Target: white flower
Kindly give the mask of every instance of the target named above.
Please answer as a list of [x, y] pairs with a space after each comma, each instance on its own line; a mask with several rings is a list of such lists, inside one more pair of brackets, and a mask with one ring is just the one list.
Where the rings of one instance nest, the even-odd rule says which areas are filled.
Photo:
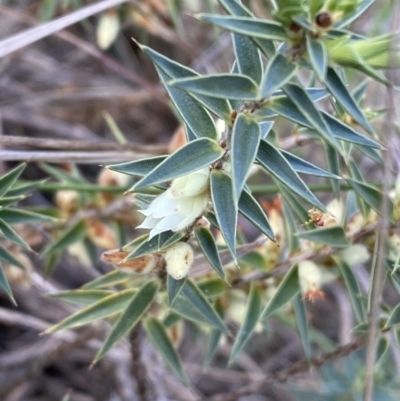
[[338, 254], [341, 258], [347, 265], [352, 266], [359, 264], [365, 263], [370, 257], [368, 250], [366, 246], [361, 244], [356, 244], [349, 247], [338, 253]]
[[177, 242], [167, 249], [164, 257], [166, 262], [166, 267], [168, 274], [172, 276], [175, 280], [179, 280], [187, 276], [192, 265], [194, 258], [194, 254], [192, 249], [190, 245], [184, 242]]
[[173, 181], [171, 187], [153, 201], [146, 210], [138, 211], [147, 217], [138, 228], [151, 229], [149, 239], [162, 232], [171, 230], [178, 231], [187, 227], [200, 217], [208, 204], [209, 198], [208, 192], [209, 182], [209, 169], [205, 168], [188, 175], [179, 178]]

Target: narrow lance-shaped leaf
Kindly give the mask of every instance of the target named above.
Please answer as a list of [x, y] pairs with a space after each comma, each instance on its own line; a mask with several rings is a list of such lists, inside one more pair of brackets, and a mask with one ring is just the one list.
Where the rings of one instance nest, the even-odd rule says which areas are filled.
[[359, 3], [359, 4], [355, 11], [348, 16], [344, 19], [338, 22], [335, 26], [338, 29], [342, 28], [350, 24], [362, 14], [366, 11], [366, 9], [370, 7], [375, 1], [376, 0], [365, 0], [360, 2]]
[[68, 317], [45, 331], [47, 334], [70, 328], [82, 326], [90, 323], [113, 315], [122, 311], [126, 307], [138, 291], [135, 289], [129, 289], [120, 292], [114, 293], [101, 299], [78, 311]]
[[339, 76], [333, 68], [329, 67], [327, 71], [326, 84], [328, 90], [335, 98], [341, 106], [345, 109], [347, 113], [351, 115], [354, 119], [357, 122], [365, 129], [371, 133], [375, 133], [373, 128], [360, 109], [352, 94], [349, 92]]
[[260, 127], [261, 131], [261, 137], [262, 139], [266, 139], [271, 130], [274, 123], [274, 121], [267, 121], [263, 122], [259, 122]]
[[113, 347], [138, 324], [143, 315], [151, 305], [158, 290], [158, 284], [154, 281], [145, 282], [132, 299], [113, 326], [108, 336], [100, 349], [96, 355], [93, 364], [97, 362]]
[[12, 265], [18, 267], [22, 269], [25, 269], [24, 265], [10, 253], [7, 249], [0, 245], [0, 260]]
[[1, 177], [0, 178], [0, 197], [1, 197], [7, 193], [7, 192], [16, 181], [24, 169], [25, 169], [26, 165], [25, 163], [22, 163]]
[[103, 288], [112, 287], [124, 283], [133, 279], [135, 277], [130, 273], [126, 272], [116, 269], [99, 277], [96, 279], [89, 282], [81, 287], [85, 289]]
[[360, 198], [373, 209], [378, 213], [380, 213], [380, 207], [382, 196], [381, 192], [378, 189], [363, 182], [349, 178], [346, 178], [347, 181]]
[[293, 300], [293, 308], [295, 313], [296, 321], [304, 354], [308, 362], [311, 359], [312, 355], [310, 342], [308, 332], [307, 311], [303, 300], [302, 299], [300, 294], [297, 294]]
[[0, 262], [0, 286], [7, 295], [14, 305], [16, 305], [16, 302], [13, 296], [12, 291], [6, 276]]
[[162, 356], [167, 365], [171, 368], [174, 373], [184, 384], [188, 385], [188, 379], [184, 371], [177, 353], [171, 342], [163, 325], [158, 321], [154, 318], [149, 318], [144, 322], [144, 326], [148, 336], [153, 345]]
[[81, 306], [88, 306], [106, 297], [114, 294], [114, 291], [109, 290], [91, 289], [79, 289], [75, 290], [66, 290], [47, 294], [48, 297], [60, 300]]
[[[124, 260], [131, 260], [160, 250], [160, 249], [163, 244], [160, 244], [160, 240], [161, 234], [159, 234], [143, 242], [135, 249], [129, 254], [127, 256]], [[173, 236], [174, 236], [174, 232], [168, 231], [163, 233], [164, 240]]]
[[168, 304], [171, 306], [176, 298], [180, 292], [184, 284], [185, 284], [186, 278], [181, 279], [179, 280], [175, 280], [169, 273], [167, 276], [167, 288]]
[[309, 60], [312, 66], [314, 71], [318, 77], [321, 82], [325, 81], [327, 66], [327, 62], [328, 58], [326, 49], [323, 42], [318, 40], [312, 39], [307, 35], [307, 49], [309, 57]]
[[197, 77], [178, 79], [168, 82], [169, 85], [180, 88], [191, 93], [217, 97], [216, 98], [246, 100], [253, 100], [257, 99], [258, 88], [256, 83], [250, 78], [244, 75], [238, 74], [224, 74], [222, 73]]
[[345, 234], [344, 229], [340, 226], [333, 226], [331, 227], [323, 228], [319, 228], [314, 230], [310, 230], [299, 233], [298, 236], [303, 239], [318, 243], [335, 247], [347, 247], [351, 245]]
[[235, 33], [241, 34], [253, 38], [258, 38], [272, 40], [288, 41], [289, 40], [283, 27], [279, 24], [274, 22], [257, 19], [250, 17], [239, 17], [221, 16], [209, 14], [200, 14], [196, 16], [201, 20], [211, 23], [221, 28], [223, 28]]
[[44, 248], [41, 254], [42, 257], [50, 254], [56, 252], [64, 250], [70, 245], [84, 238], [87, 232], [86, 226], [84, 221], [80, 220], [75, 224], [70, 227], [68, 227], [62, 232], [60, 236]]
[[303, 115], [311, 125], [320, 135], [323, 139], [329, 143], [340, 153], [342, 153], [342, 149], [336, 139], [332, 134], [329, 127], [326, 123], [321, 114], [315, 106], [304, 89], [299, 86], [294, 84], [288, 83], [283, 88], [288, 97], [294, 102], [296, 106]]
[[209, 302], [201, 291], [191, 280], [187, 280], [183, 287], [182, 291], [185, 296], [192, 304], [211, 324], [220, 330], [225, 333], [229, 333], [229, 331], [213, 306]]
[[300, 243], [299, 239], [296, 234], [297, 232], [297, 225], [294, 218], [292, 211], [288, 204], [286, 200], [283, 203], [283, 214], [285, 223], [285, 227], [288, 239], [290, 254], [294, 254], [300, 247]]
[[233, 184], [231, 178], [226, 173], [221, 170], [213, 170], [211, 173], [211, 179], [210, 181], [212, 201], [215, 214], [223, 236], [234, 260], [236, 260], [236, 241], [237, 219], [237, 211], [233, 188]]
[[234, 123], [232, 135], [231, 150], [232, 173], [235, 198], [236, 202], [239, 200], [248, 175], [256, 157], [260, 139], [260, 128], [257, 122], [252, 118], [243, 113], [239, 113], [236, 118]]
[[229, 365], [233, 362], [239, 353], [243, 348], [249, 339], [255, 329], [260, 317], [261, 311], [261, 294], [259, 289], [255, 283], [252, 283], [250, 291], [246, 314], [246, 315], [240, 328], [234, 343], [231, 354], [229, 360]]
[[386, 323], [385, 326], [385, 327], [389, 327], [400, 324], [400, 304], [398, 304], [392, 311], [389, 318]]
[[353, 309], [357, 322], [361, 323], [365, 321], [365, 314], [363, 305], [361, 301], [361, 293], [356, 279], [350, 267], [342, 260], [338, 257], [334, 257], [334, 258], [342, 276], [344, 279], [348, 292]]
[[148, 186], [168, 181], [195, 171], [207, 166], [219, 159], [223, 155], [224, 151], [218, 143], [208, 138], [201, 138], [188, 143], [166, 159], [147, 175], [138, 182], [133, 188], [133, 190], [139, 189]]
[[217, 246], [215, 242], [214, 238], [210, 230], [204, 227], [201, 227], [195, 230], [196, 238], [201, 249], [204, 255], [216, 272], [223, 278], [225, 278], [225, 273], [221, 262], [219, 256]]
[[325, 211], [325, 206], [315, 197], [298, 175], [293, 169], [289, 163], [274, 146], [261, 139], [257, 159], [263, 167], [286, 186], [292, 191], [296, 193], [306, 200], [320, 209]]
[[207, 369], [209, 367], [217, 349], [222, 335], [221, 331], [214, 329], [210, 332], [208, 340], [203, 366], [203, 369]]
[[17, 224], [24, 223], [29, 224], [27, 223], [50, 222], [57, 222], [56, 218], [43, 214], [26, 210], [10, 208], [0, 210], [0, 218], [7, 223], [12, 225]]
[[296, 264], [295, 266], [291, 268], [282, 281], [279, 285], [275, 294], [270, 300], [263, 311], [261, 316], [261, 320], [264, 320], [292, 299], [298, 294], [300, 290], [298, 274], [298, 268]]
[[207, 110], [195, 99], [183, 90], [169, 86], [169, 82], [171, 78], [158, 68], [156, 67], [158, 73], [166, 89], [178, 112], [185, 123], [196, 136], [198, 138], [207, 137], [212, 139], [216, 139], [218, 135], [216, 129], [213, 119]]
[[274, 241], [276, 240], [273, 232], [269, 223], [268, 218], [260, 205], [252, 195], [252, 194], [244, 190], [239, 200], [239, 212], [250, 221], [266, 235], [270, 240]]
[[294, 170], [300, 173], [310, 175], [323, 177], [337, 180], [341, 178], [337, 175], [333, 174], [329, 171], [324, 170], [307, 161], [296, 156], [286, 151], [282, 150], [280, 152], [290, 164]]
[[262, 81], [260, 87], [259, 98], [267, 97], [271, 96], [275, 91], [279, 89], [290, 80], [297, 70], [298, 65], [288, 60], [288, 58], [278, 52], [269, 62]]
[[[328, 144], [325, 144], [325, 150], [327, 158], [327, 161], [329, 168], [330, 171], [335, 174], [340, 174], [340, 169], [339, 156], [334, 148]], [[340, 184], [338, 180], [335, 180], [331, 182], [331, 183], [334, 195], [336, 199], [340, 199]]]
[[29, 245], [19, 236], [11, 226], [7, 224], [4, 220], [0, 219], [0, 230], [2, 234], [7, 240], [16, 244], [27, 250], [31, 249]]
[[162, 162], [168, 157], [166, 156], [154, 156], [156, 157], [148, 158], [131, 162], [116, 164], [106, 166], [108, 169], [133, 176], [137, 176], [141, 177], [146, 175], [154, 169]]
[[244, 75], [250, 77], [255, 83], [260, 83], [263, 71], [262, 60], [259, 52], [257, 48], [252, 41], [248, 38], [244, 36], [236, 34], [232, 34], [233, 38], [234, 50], [238, 67], [239, 72]]
[[[172, 79], [177, 79], [182, 78], [200, 76], [197, 72], [170, 59], [148, 47], [143, 45], [140, 45], [141, 50], [147, 54], [157, 66], [161, 70]], [[226, 99], [219, 99], [211, 97], [199, 95], [194, 95], [194, 98], [201, 103], [220, 118], [224, 120], [230, 119], [229, 118], [231, 110], [229, 103]]]

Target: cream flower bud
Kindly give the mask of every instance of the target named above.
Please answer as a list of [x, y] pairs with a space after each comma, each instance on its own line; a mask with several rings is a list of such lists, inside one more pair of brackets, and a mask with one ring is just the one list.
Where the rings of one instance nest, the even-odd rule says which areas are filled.
[[349, 247], [338, 253], [339, 256], [347, 265], [352, 266], [359, 264], [365, 263], [370, 257], [370, 255], [366, 246], [361, 244], [356, 244]]
[[396, 221], [400, 220], [400, 174], [399, 174], [396, 180], [394, 192], [393, 205], [393, 216]]
[[300, 288], [304, 298], [308, 299], [312, 301], [317, 298], [323, 297], [323, 293], [320, 289], [322, 285], [322, 273], [320, 267], [312, 261], [302, 261], [298, 263], [298, 271]]
[[96, 32], [97, 42], [100, 49], [105, 50], [109, 48], [116, 38], [118, 34], [120, 27], [120, 23], [117, 11], [115, 10], [110, 10], [104, 14], [100, 17]]
[[187, 276], [192, 265], [194, 258], [194, 254], [192, 249], [190, 245], [184, 242], [177, 242], [168, 248], [164, 256], [166, 263], [166, 267], [168, 274], [172, 276], [175, 280], [179, 280]]
[[208, 167], [206, 167], [187, 175], [178, 178], [173, 181], [170, 188], [171, 192], [170, 193], [172, 198], [190, 197], [195, 196], [203, 192], [208, 189], [209, 185], [209, 179], [210, 171]]

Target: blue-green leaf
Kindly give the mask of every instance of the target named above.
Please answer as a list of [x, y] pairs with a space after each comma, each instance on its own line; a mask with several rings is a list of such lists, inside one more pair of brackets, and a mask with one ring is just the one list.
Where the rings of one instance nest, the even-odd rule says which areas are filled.
[[266, 235], [270, 239], [273, 241], [276, 241], [274, 234], [271, 228], [267, 217], [264, 211], [260, 205], [252, 195], [248, 191], [244, 190], [239, 200], [239, 212], [250, 221]]
[[296, 296], [300, 291], [299, 281], [298, 274], [298, 268], [295, 264], [288, 272], [283, 279], [279, 285], [275, 294], [269, 301], [262, 313], [261, 320], [264, 320]]
[[12, 186], [16, 181], [26, 166], [26, 163], [22, 163], [1, 177], [0, 178], [0, 197], [1, 197], [7, 193], [7, 192]]
[[199, 94], [209, 96], [213, 96], [217, 98], [245, 100], [255, 100], [257, 97], [258, 88], [256, 83], [250, 78], [244, 75], [238, 74], [226, 74], [222, 73], [220, 74], [206, 75], [206, 76], [178, 79], [168, 82], [169, 85], [180, 88], [190, 93]]
[[199, 227], [195, 231], [196, 238], [201, 249], [204, 255], [211, 265], [219, 275], [223, 278], [225, 278], [225, 273], [221, 261], [219, 257], [217, 246], [210, 230], [204, 227]]
[[281, 153], [290, 164], [294, 170], [300, 173], [310, 175], [323, 177], [337, 180], [341, 178], [340, 177], [328, 171], [322, 169], [309, 162], [306, 161], [286, 151], [282, 150], [281, 149]]
[[262, 139], [266, 139], [271, 130], [274, 123], [274, 121], [266, 121], [264, 122], [259, 122], [261, 133], [261, 137]]
[[312, 101], [305, 90], [299, 86], [294, 84], [288, 83], [282, 88], [287, 95], [294, 103], [295, 105], [308, 122], [324, 140], [331, 144], [331, 145], [341, 153], [342, 151], [340, 145], [332, 134], [329, 127], [326, 123], [318, 109], [314, 105]]
[[[335, 149], [331, 146], [330, 145], [325, 143], [324, 145], [326, 154], [327, 161], [329, 168], [330, 171], [335, 174], [339, 175], [340, 173], [340, 167], [339, 156]], [[334, 195], [336, 199], [340, 199], [340, 182], [337, 180], [332, 180], [331, 183]]]
[[283, 203], [283, 214], [285, 223], [285, 227], [288, 239], [290, 254], [293, 254], [300, 249], [300, 241], [297, 235], [297, 225], [294, 218], [292, 211], [288, 204], [286, 200]]
[[238, 201], [240, 197], [248, 175], [251, 168], [255, 160], [260, 140], [260, 128], [257, 122], [252, 118], [243, 113], [239, 113], [236, 118], [234, 123], [232, 135], [231, 152], [232, 172], [235, 200]]
[[208, 138], [201, 138], [190, 142], [163, 161], [154, 169], [137, 183], [135, 185], [132, 190], [134, 190], [156, 184], [168, 181], [195, 171], [207, 166], [219, 159], [223, 155], [224, 151], [218, 143]]
[[227, 29], [232, 32], [247, 36], [254, 38], [258, 38], [272, 40], [288, 41], [288, 38], [284, 29], [280, 24], [274, 22], [257, 19], [250, 17], [237, 17], [223, 16], [208, 14], [198, 14], [199, 19], [213, 24], [221, 28]]
[[113, 270], [89, 282], [82, 286], [82, 288], [87, 289], [95, 289], [102, 288], [113, 287], [120, 284], [125, 283], [133, 279], [135, 277], [130, 273], [119, 270]]
[[250, 39], [244, 36], [236, 34], [232, 34], [233, 38], [234, 50], [237, 64], [238, 68], [240, 74], [250, 77], [256, 84], [260, 83], [263, 71], [261, 56], [258, 49]]
[[340, 77], [333, 68], [329, 67], [327, 71], [326, 81], [326, 86], [329, 91], [343, 108], [345, 109], [348, 114], [352, 116], [354, 120], [358, 123], [365, 129], [372, 134], [374, 133], [374, 130], [370, 123], [363, 114], [353, 96], [347, 89]]
[[114, 292], [109, 290], [91, 289], [77, 289], [73, 290], [65, 290], [47, 294], [48, 297], [60, 300], [74, 304], [80, 306], [88, 306], [105, 298], [106, 297], [114, 294]]
[[233, 362], [239, 353], [243, 348], [255, 329], [260, 317], [261, 311], [261, 294], [259, 289], [255, 283], [252, 283], [249, 296], [247, 308], [246, 315], [240, 328], [234, 343], [231, 354], [229, 360], [229, 365]]
[[28, 224], [28, 223], [49, 222], [55, 222], [58, 220], [55, 218], [47, 215], [26, 210], [10, 208], [0, 210], [0, 219], [4, 220], [7, 223], [12, 225], [17, 224], [23, 223]]
[[[182, 78], [200, 76], [197, 72], [174, 61], [168, 58], [148, 47], [143, 45], [140, 45], [141, 50], [147, 54], [157, 66], [161, 70], [172, 79], [177, 79]], [[231, 108], [228, 101], [224, 99], [223, 100], [212, 97], [197, 95], [192, 96], [201, 103], [221, 119], [228, 120], [231, 113]]]
[[188, 379], [183, 369], [178, 355], [169, 338], [163, 325], [158, 321], [154, 318], [149, 318], [144, 322], [144, 326], [148, 336], [153, 345], [162, 356], [164, 360], [174, 373], [184, 384], [188, 385]]
[[293, 300], [293, 308], [295, 313], [296, 321], [304, 354], [307, 361], [310, 361], [312, 357], [312, 354], [308, 331], [307, 311], [303, 300], [300, 294], [297, 294]]
[[347, 181], [360, 198], [373, 209], [378, 213], [380, 213], [380, 208], [382, 196], [381, 192], [376, 188], [363, 182], [349, 178], [346, 178]]
[[233, 189], [233, 183], [230, 177], [226, 173], [221, 170], [213, 170], [211, 173], [211, 193], [213, 206], [218, 223], [221, 229], [221, 232], [234, 259], [236, 259], [236, 241], [237, 219], [237, 209]]
[[339, 29], [344, 27], [350, 24], [369, 8], [374, 2], [376, 0], [365, 0], [361, 2], [360, 2], [356, 10], [344, 19], [335, 24], [335, 28]]
[[284, 156], [274, 146], [261, 139], [257, 159], [263, 167], [292, 191], [296, 193], [306, 200], [320, 209], [325, 211], [325, 207], [308, 188], [291, 166]]
[[318, 40], [312, 39], [307, 35], [307, 48], [309, 59], [314, 71], [318, 77], [321, 82], [325, 81], [327, 66], [327, 62], [328, 58], [326, 49], [323, 42]]
[[179, 294], [182, 288], [185, 283], [186, 278], [184, 278], [180, 280], [175, 280], [169, 273], [167, 276], [167, 287], [168, 303], [171, 307], [175, 299]]
[[155, 157], [143, 159], [131, 162], [127, 162], [118, 164], [108, 165], [107, 168], [111, 170], [130, 175], [135, 176], [145, 176], [154, 169], [162, 162], [168, 157], [166, 156], [155, 156]]
[[1, 287], [13, 303], [15, 306], [16, 304], [16, 302], [13, 296], [12, 291], [4, 272], [3, 268], [0, 262], [0, 289]]
[[158, 284], [154, 281], [149, 281], [144, 283], [137, 293], [134, 296], [126, 308], [115, 323], [101, 348], [96, 355], [93, 364], [97, 362], [113, 347], [139, 323], [143, 315], [151, 305], [158, 291]]
[[292, 76], [297, 72], [298, 65], [292, 62], [286, 57], [278, 52], [269, 62], [262, 81], [260, 88], [259, 97], [262, 98], [271, 96], [275, 91], [279, 89], [285, 84], [291, 80]]
[[217, 328], [221, 331], [228, 334], [229, 331], [220, 317], [213, 306], [209, 302], [200, 289], [191, 281], [188, 279], [183, 287], [182, 292], [185, 296], [195, 307], [213, 326]]
[[1, 235], [9, 241], [14, 243], [18, 245], [27, 250], [31, 249], [29, 245], [19, 236], [11, 226], [7, 224], [4, 220], [0, 219], [0, 227]]
[[207, 110], [195, 99], [185, 91], [171, 86], [169, 85], [170, 77], [157, 67], [156, 68], [158, 73], [169, 95], [181, 117], [197, 138], [207, 137], [213, 139], [217, 139], [218, 135], [213, 119]]
[[351, 244], [347, 238], [343, 228], [340, 226], [331, 226], [333, 227], [320, 228], [312, 230], [305, 231], [297, 234], [299, 237], [312, 242], [319, 243], [330, 246], [335, 247], [349, 247]]

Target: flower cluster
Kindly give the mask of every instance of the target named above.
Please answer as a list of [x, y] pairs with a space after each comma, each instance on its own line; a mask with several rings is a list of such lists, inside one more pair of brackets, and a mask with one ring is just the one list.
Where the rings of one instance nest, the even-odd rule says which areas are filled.
[[147, 217], [137, 228], [151, 229], [149, 239], [160, 233], [171, 230], [178, 231], [190, 226], [196, 219], [201, 216], [208, 204], [209, 200], [209, 179], [210, 171], [207, 166], [190, 174], [178, 178], [174, 180], [169, 188], [152, 202], [146, 210], [138, 211]]

